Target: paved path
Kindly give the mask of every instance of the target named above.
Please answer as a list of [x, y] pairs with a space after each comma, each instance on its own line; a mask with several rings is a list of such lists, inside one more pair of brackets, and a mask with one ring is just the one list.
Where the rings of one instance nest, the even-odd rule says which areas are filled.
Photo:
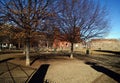
[[83, 62], [76, 59], [71, 60], [69, 59], [64, 59], [44, 60], [36, 60], [30, 67], [26, 67], [24, 63], [25, 63], [25, 60], [15, 59], [11, 59], [13, 60], [5, 61], [0, 62], [0, 83], [26, 83], [24, 82], [43, 83], [41, 82], [46, 81], [46, 83], [117, 83], [117, 82], [106, 75], [94, 69], [89, 65], [88, 65]]
[[7, 62], [4, 62], [0, 63], [0, 83], [25, 83], [29, 78], [36, 70], [37, 69], [32, 68], [19, 65], [12, 63], [5, 61]]
[[[49, 68], [49, 72], [48, 70], [45, 78], [45, 79], [49, 81], [51, 83], [99, 83], [97, 82], [102, 83], [118, 83], [112, 79], [104, 74], [95, 70], [88, 65], [85, 64], [81, 61], [74, 60], [72, 61], [66, 61], [62, 63], [59, 63], [55, 65], [51, 65]], [[100, 78], [104, 76], [106, 78]]]

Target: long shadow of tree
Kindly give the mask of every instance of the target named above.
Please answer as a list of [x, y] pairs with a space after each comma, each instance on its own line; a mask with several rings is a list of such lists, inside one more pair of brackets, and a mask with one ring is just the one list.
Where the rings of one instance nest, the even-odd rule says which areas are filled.
[[80, 54], [76, 54], [75, 56], [77, 59], [82, 60], [86, 62], [89, 62], [90, 60], [90, 62], [94, 60], [95, 64], [96, 63], [102, 64], [107, 66], [108, 65], [115, 68], [119, 69], [120, 67], [120, 56], [118, 55], [117, 57], [117, 55], [103, 54], [103, 56], [85, 56]]
[[44, 79], [48, 69], [50, 65], [48, 64], [44, 64], [40, 66], [40, 67], [32, 77], [29, 81], [28, 83], [44, 83], [45, 80]]
[[101, 72], [105, 74], [115, 80], [119, 83], [120, 83], [120, 74], [117, 73], [104, 67], [100, 66], [93, 62], [86, 62], [86, 64], [91, 66], [91, 67], [99, 72]]
[[105, 50], [95, 50], [93, 51], [101, 52], [112, 53], [113, 54], [120, 55], [120, 52], [119, 51], [115, 51]]
[[[69, 56], [69, 54], [65, 53], [67, 54], [63, 53], [50, 53], [46, 54], [41, 54], [30, 56], [30, 61], [31, 59], [30, 65], [34, 64], [35, 62], [35, 61], [39, 60], [43, 61], [54, 60], [68, 60]], [[27, 58], [24, 56], [19, 58], [21, 60], [25, 60]]]
[[13, 58], [8, 58], [6, 59], [0, 60], [0, 63], [9, 61], [10, 60], [15, 59]]

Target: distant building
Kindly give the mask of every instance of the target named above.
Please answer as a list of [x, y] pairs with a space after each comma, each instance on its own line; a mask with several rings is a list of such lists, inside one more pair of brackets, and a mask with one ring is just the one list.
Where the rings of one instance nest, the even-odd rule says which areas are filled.
[[[54, 33], [54, 39], [53, 44], [53, 48], [55, 48], [63, 50], [70, 50], [71, 46], [71, 44], [68, 39], [70, 35], [66, 33], [62, 34], [60, 34], [60, 32], [58, 28], [55, 28]], [[80, 32], [79, 28], [75, 28], [75, 30], [74, 34], [71, 34], [71, 36], [75, 34], [76, 35], [74, 41], [75, 39], [76, 43], [74, 43], [74, 48], [78, 48], [80, 43], [77, 42], [81, 42], [80, 36]]]
[[90, 45], [91, 50], [92, 49], [105, 50], [120, 50], [120, 41], [116, 39], [91, 39], [90, 43], [89, 41]]

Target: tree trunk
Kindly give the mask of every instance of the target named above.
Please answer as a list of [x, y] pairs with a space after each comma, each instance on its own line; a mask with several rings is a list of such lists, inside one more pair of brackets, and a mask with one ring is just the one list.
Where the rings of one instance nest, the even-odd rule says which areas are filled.
[[0, 43], [0, 52], [2, 49], [2, 43]]
[[73, 59], [73, 43], [71, 43], [71, 51], [70, 58]]
[[18, 49], [22, 48], [21, 47], [21, 42], [19, 40], [18, 45]]
[[49, 49], [49, 45], [47, 40], [47, 53]]
[[30, 64], [29, 51], [30, 53], [30, 39], [28, 37], [26, 40], [25, 50], [26, 58], [26, 66], [29, 66]]

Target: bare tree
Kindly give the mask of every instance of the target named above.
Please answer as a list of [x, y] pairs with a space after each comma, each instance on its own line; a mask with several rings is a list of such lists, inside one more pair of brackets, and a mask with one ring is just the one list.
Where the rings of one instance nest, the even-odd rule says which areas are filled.
[[[55, 9], [54, 7], [52, 8], [56, 10], [53, 10], [56, 15], [55, 19], [56, 19], [54, 23], [55, 23], [58, 28], [60, 29], [61, 33], [60, 37], [64, 38], [65, 40], [70, 42], [71, 44], [71, 56], [70, 56], [72, 59], [73, 55], [73, 44], [77, 42], [80, 42], [82, 40], [87, 40], [91, 38], [98, 37], [103, 37], [106, 32], [108, 32], [108, 27], [109, 29], [108, 22], [109, 21], [107, 15], [108, 17], [106, 10], [106, 8], [102, 6], [101, 7], [99, 3], [98, 3], [93, 0], [60, 0], [62, 1], [58, 1], [57, 6], [59, 7]], [[67, 37], [64, 37], [65, 36]]]
[[7, 43], [11, 43], [12, 39], [12, 38], [14, 35], [13, 29], [14, 27], [8, 24], [2, 24], [0, 27], [0, 42], [5, 43], [6, 42]]
[[25, 47], [26, 57], [26, 65], [29, 65], [30, 64], [29, 53], [30, 47], [30, 43], [31, 33], [35, 31], [41, 30], [45, 29], [41, 26], [43, 26], [43, 23], [47, 17], [51, 16], [50, 12], [49, 5], [53, 4], [51, 2], [54, 0], [0, 0], [0, 19], [4, 19], [4, 20], [8, 22], [6, 23], [10, 23], [16, 26], [18, 26], [24, 30], [25, 34], [25, 38], [26, 46], [25, 45], [26, 49]]

